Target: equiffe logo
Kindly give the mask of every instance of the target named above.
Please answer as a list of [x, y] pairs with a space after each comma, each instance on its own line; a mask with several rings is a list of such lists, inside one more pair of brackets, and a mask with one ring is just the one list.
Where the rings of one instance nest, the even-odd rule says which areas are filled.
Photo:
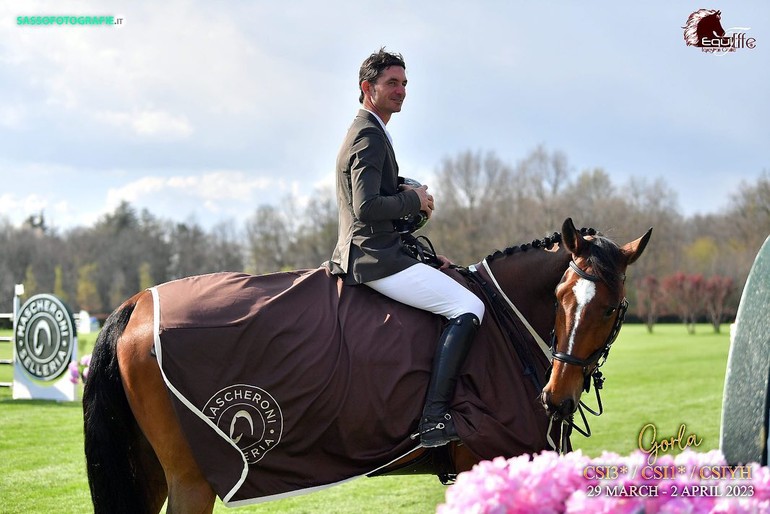
[[72, 358], [76, 335], [71, 315], [67, 307], [54, 295], [40, 294], [32, 297], [21, 307], [15, 329], [16, 358], [23, 368], [32, 378], [43, 381], [53, 381], [65, 373]]
[[253, 385], [237, 384], [222, 389], [212, 396], [203, 408], [203, 413], [235, 443], [244, 455], [248, 464], [255, 464], [280, 442], [283, 429], [283, 418], [279, 403], [266, 391]]
[[703, 52], [716, 53], [734, 52], [738, 49], [752, 49], [756, 47], [756, 39], [746, 35], [746, 31], [751, 29], [747, 27], [731, 27], [726, 30], [721, 26], [721, 10], [700, 9], [690, 14], [684, 27], [684, 40], [688, 46], [700, 47]]

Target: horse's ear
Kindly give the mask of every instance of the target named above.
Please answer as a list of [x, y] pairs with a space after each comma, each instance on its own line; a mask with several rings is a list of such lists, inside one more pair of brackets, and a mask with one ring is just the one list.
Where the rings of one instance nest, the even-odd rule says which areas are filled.
[[575, 256], [581, 255], [588, 245], [586, 241], [580, 233], [575, 227], [571, 218], [567, 218], [563, 224], [561, 233], [564, 246]]
[[649, 241], [653, 230], [651, 227], [643, 236], [638, 239], [627, 244], [621, 248], [621, 252], [625, 255], [627, 262], [627, 266], [633, 263], [641, 256]]

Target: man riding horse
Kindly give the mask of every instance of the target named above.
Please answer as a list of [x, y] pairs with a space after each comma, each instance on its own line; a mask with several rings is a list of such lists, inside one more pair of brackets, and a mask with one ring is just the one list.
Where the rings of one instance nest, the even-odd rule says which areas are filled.
[[[394, 220], [423, 212], [429, 219], [434, 209], [434, 197], [427, 193], [427, 186], [414, 187], [401, 181], [391, 138], [386, 126], [392, 114], [400, 111], [406, 95], [405, 64], [401, 55], [389, 53], [382, 48], [364, 61], [359, 71], [360, 109], [348, 131], [337, 158], [337, 194], [339, 210], [339, 230], [338, 241], [328, 265], [333, 274], [345, 275], [345, 284], [363, 284], [396, 301], [446, 317], [450, 320], [439, 340], [418, 433], [422, 446], [431, 447], [440, 446], [459, 439], [448, 409], [453, 395], [458, 373], [484, 315], [485, 306], [478, 297], [439, 270], [420, 261], [405, 251], [401, 235], [394, 225]], [[444, 256], [437, 256], [443, 270], [451, 264]]]
[[[441, 271], [450, 261], [416, 245], [403, 218], [429, 218], [435, 206], [426, 186], [401, 182], [386, 124], [404, 101], [406, 81], [403, 58], [380, 49], [363, 63], [359, 81], [362, 106], [344, 141], [338, 159], [339, 239], [327, 268], [254, 276], [241, 273], [218, 273], [184, 278], [150, 288], [125, 301], [107, 320], [94, 347], [91, 369], [83, 394], [85, 452], [94, 513], [158, 513], [166, 501], [170, 512], [212, 512], [216, 493], [227, 506], [238, 506], [332, 485], [356, 476], [389, 473], [435, 473], [448, 479], [482, 460], [544, 451], [561, 425], [567, 442], [573, 417], [590, 377], [599, 388], [599, 369], [622, 323], [626, 304], [623, 283], [627, 267], [640, 257], [653, 231], [621, 247], [591, 230], [578, 230], [568, 217], [557, 235], [495, 252], [469, 268]], [[432, 348], [411, 341], [436, 341], [440, 340], [431, 364]], [[414, 447], [417, 436], [424, 447], [444, 446], [434, 452]], [[426, 399], [419, 422], [415, 419], [425, 390]], [[432, 268], [413, 254], [432, 256]], [[442, 320], [429, 312], [451, 320], [441, 334]], [[396, 301], [418, 309], [398, 308]], [[550, 348], [542, 339], [552, 334]], [[330, 272], [343, 278], [330, 281]]]

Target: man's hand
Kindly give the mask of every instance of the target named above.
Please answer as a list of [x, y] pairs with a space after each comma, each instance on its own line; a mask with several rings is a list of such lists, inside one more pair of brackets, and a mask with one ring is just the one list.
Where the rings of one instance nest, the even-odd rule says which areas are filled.
[[439, 269], [442, 270], [446, 269], [453, 264], [448, 258], [442, 255], [436, 255], [436, 258], [442, 263]]
[[420, 200], [420, 210], [426, 213], [429, 219], [430, 218], [435, 207], [434, 204], [434, 200], [433, 196], [428, 193], [426, 184], [416, 188], [408, 185], [401, 185], [401, 190], [413, 190], [417, 193]]

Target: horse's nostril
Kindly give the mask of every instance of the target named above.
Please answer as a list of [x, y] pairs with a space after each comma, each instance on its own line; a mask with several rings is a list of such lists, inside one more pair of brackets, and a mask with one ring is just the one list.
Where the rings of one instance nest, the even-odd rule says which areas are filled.
[[571, 399], [564, 399], [560, 404], [557, 410], [560, 415], [565, 418], [573, 414], [575, 407], [575, 402]]
[[565, 399], [556, 405], [552, 394], [547, 391], [543, 391], [540, 397], [542, 404], [545, 408], [548, 414], [557, 416], [558, 418], [565, 419], [572, 415], [576, 408], [576, 404], [574, 400], [570, 398]]

